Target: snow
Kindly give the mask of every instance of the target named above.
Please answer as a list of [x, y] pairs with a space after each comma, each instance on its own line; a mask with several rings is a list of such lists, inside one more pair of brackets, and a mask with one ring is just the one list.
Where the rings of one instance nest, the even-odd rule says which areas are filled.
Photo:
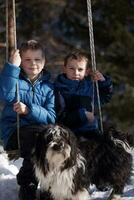
[[[16, 174], [17, 174], [22, 163], [22, 159], [19, 159], [15, 161], [8, 161], [7, 156], [5, 153], [0, 153], [0, 200], [6, 200], [10, 199], [11, 200], [18, 200], [18, 191], [19, 187], [16, 182]], [[131, 179], [128, 185], [125, 186], [123, 196], [122, 194], [122, 199], [125, 200], [134, 200], [134, 150], [132, 151], [133, 161], [133, 167]], [[105, 192], [96, 191], [95, 187], [93, 185], [91, 189], [92, 191], [92, 196], [91, 194], [92, 200], [106, 200], [109, 194], [109, 191]]]

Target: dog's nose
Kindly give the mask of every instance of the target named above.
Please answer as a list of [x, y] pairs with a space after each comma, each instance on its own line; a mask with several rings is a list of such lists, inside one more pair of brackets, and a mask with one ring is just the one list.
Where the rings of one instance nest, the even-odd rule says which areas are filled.
[[61, 150], [63, 146], [63, 143], [61, 142], [62, 143], [54, 144], [53, 149], [57, 151]]

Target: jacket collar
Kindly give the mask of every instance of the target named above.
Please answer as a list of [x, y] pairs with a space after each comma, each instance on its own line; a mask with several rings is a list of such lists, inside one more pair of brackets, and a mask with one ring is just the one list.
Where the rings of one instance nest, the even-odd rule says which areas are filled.
[[[40, 81], [38, 80], [45, 81], [49, 81], [50, 79], [50, 73], [48, 71], [44, 70], [42, 70], [40, 74], [38, 76], [36, 80], [33, 80], [35, 81], [31, 84], [35, 84], [35, 82]], [[31, 83], [31, 82], [24, 71], [22, 70], [24, 69], [21, 69], [20, 78], [24, 79], [29, 82]]]

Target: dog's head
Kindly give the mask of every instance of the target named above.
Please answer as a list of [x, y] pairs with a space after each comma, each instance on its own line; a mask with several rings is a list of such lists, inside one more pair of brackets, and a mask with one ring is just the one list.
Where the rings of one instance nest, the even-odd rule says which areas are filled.
[[123, 141], [124, 143], [128, 143], [128, 145], [132, 148], [134, 148], [134, 134], [126, 132], [124, 132], [118, 129], [115, 125], [111, 124], [105, 124], [104, 127], [104, 134], [109, 136], [110, 137], [114, 138], [112, 139], [117, 139]]
[[70, 165], [70, 168], [76, 160], [76, 156], [78, 149], [76, 148], [77, 146], [77, 142], [76, 138], [72, 132], [68, 129], [57, 125], [46, 125], [38, 135], [35, 147], [33, 151], [34, 163], [39, 167], [44, 167], [45, 169], [44, 168], [45, 172], [47, 168], [48, 171], [51, 168], [59, 168], [59, 167], [63, 169], [66, 167], [67, 169]]

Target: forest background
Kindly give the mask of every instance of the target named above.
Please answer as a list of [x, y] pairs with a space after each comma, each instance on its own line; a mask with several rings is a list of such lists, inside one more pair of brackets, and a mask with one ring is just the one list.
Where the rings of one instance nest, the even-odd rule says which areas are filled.
[[[93, 23], [97, 69], [104, 73], [108, 74], [112, 77], [114, 85], [114, 93], [111, 102], [102, 109], [103, 120], [112, 122], [118, 126], [122, 130], [134, 132], [134, 76], [134, 0], [92, 0]], [[52, 79], [54, 79], [61, 70], [63, 63], [64, 56], [71, 50], [75, 49], [79, 49], [90, 57], [90, 46], [88, 28], [87, 7], [86, 0], [29, 0], [31, 1], [23, 0], [16, 0], [16, 14], [17, 36], [17, 43], [18, 47], [24, 40], [33, 39], [38, 39], [46, 48], [47, 60], [46, 67], [52, 74]], [[0, 42], [5, 42], [6, 38], [6, 23], [5, 0], [0, 0]], [[0, 48], [0, 67], [1, 69], [5, 61], [5, 48]]]

